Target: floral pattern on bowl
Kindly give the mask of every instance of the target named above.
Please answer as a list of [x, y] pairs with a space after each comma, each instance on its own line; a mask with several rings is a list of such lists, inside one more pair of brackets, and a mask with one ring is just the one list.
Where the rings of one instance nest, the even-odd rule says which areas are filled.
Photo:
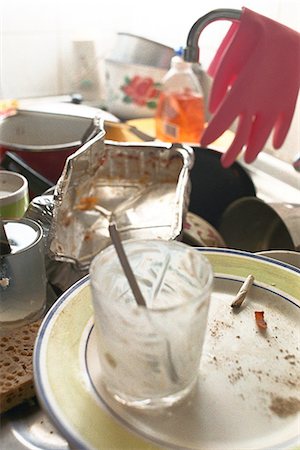
[[143, 77], [138, 75], [132, 76], [134, 77], [125, 76], [124, 83], [121, 88], [124, 94], [123, 101], [125, 103], [133, 103], [139, 106], [146, 106], [151, 109], [155, 109], [157, 107], [157, 103], [161, 87], [161, 83], [157, 83], [150, 77]]
[[227, 247], [222, 237], [216, 229], [212, 225], [202, 218], [193, 213], [188, 212], [186, 218], [183, 228], [183, 240], [192, 245], [208, 247]]
[[125, 64], [111, 60], [105, 60], [106, 96], [106, 102], [108, 111], [112, 113], [120, 119], [125, 120], [154, 117], [157, 107], [158, 99], [162, 84], [162, 80], [168, 70], [155, 67], [132, 64]]

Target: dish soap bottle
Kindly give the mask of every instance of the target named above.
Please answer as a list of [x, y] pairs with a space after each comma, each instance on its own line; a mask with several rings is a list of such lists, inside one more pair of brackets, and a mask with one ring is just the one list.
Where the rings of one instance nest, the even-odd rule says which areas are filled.
[[181, 55], [177, 53], [171, 60], [171, 67], [163, 79], [162, 84], [162, 89], [160, 94], [155, 118], [156, 132], [156, 138], [162, 141], [172, 142], [199, 143], [204, 129], [204, 105], [203, 92], [199, 81], [192, 69], [191, 63], [184, 61]]

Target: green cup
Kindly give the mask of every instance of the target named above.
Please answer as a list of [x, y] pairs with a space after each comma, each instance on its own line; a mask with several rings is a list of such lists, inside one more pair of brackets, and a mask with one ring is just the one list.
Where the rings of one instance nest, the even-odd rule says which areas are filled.
[[0, 170], [0, 219], [17, 219], [23, 217], [27, 209], [29, 202], [28, 186], [28, 182], [26, 178], [20, 174], [15, 172]]

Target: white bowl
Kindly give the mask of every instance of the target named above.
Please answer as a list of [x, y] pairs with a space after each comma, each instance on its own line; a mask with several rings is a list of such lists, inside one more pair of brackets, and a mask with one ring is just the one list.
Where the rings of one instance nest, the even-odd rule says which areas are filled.
[[111, 55], [108, 59], [128, 64], [138, 64], [156, 67], [166, 69], [170, 68], [171, 59], [174, 55], [174, 49], [163, 44], [131, 33], [119, 32], [116, 39], [115, 45], [112, 50]]
[[125, 120], [140, 118], [154, 117], [156, 111], [159, 94], [162, 84], [162, 80], [167, 70], [150, 66], [142, 65], [119, 63], [121, 62], [105, 59], [106, 98], [106, 105], [109, 111], [120, 119]]

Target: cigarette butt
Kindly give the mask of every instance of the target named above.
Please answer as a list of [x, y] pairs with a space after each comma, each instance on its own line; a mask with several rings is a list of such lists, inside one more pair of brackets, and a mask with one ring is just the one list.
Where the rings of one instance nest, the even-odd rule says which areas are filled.
[[238, 292], [234, 300], [231, 305], [232, 308], [239, 308], [242, 304], [245, 299], [248, 292], [254, 280], [254, 276], [253, 275], [249, 275], [246, 279], [245, 281]]

